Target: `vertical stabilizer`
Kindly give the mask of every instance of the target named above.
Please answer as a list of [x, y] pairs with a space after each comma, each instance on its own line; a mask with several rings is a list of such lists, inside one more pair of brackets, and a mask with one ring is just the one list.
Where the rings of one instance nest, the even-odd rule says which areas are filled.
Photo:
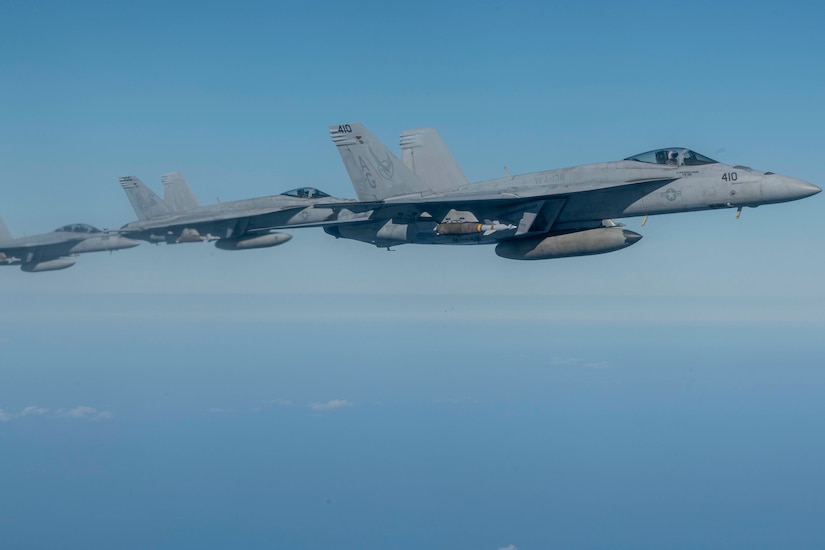
[[143, 221], [154, 218], [172, 214], [174, 213], [171, 208], [150, 189], [137, 178], [130, 176], [120, 178], [120, 183], [130, 201], [139, 220]]
[[5, 224], [2, 218], [0, 218], [0, 242], [12, 240], [13, 238]]
[[164, 196], [163, 200], [174, 212], [183, 212], [197, 208], [201, 205], [191, 190], [182, 174], [177, 172], [163, 174], [162, 179]]
[[391, 197], [421, 193], [429, 193], [433, 190], [417, 177], [382, 144], [378, 141], [358, 122], [330, 126], [330, 134], [339, 151], [359, 200], [364, 201], [379, 201]]
[[468, 184], [467, 179], [437, 132], [434, 128], [423, 128], [403, 131], [400, 137], [400, 142], [403, 162], [418, 178], [436, 192], [448, 190]]

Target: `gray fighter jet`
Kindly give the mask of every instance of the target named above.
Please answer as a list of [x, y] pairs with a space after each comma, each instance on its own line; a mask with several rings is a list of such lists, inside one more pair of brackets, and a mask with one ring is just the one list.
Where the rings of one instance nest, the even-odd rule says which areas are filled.
[[19, 265], [24, 272], [39, 272], [65, 269], [75, 264], [75, 260], [67, 256], [90, 252], [109, 251], [135, 247], [141, 243], [122, 236], [115, 232], [103, 231], [87, 224], [70, 224], [49, 233], [14, 239], [0, 218], [0, 265]]
[[277, 246], [291, 240], [291, 235], [270, 230], [288, 227], [317, 227], [332, 223], [343, 224], [359, 218], [345, 207], [356, 202], [332, 197], [317, 189], [309, 187], [298, 188], [278, 195], [201, 206], [180, 173], [171, 173], [163, 175], [164, 199], [159, 197], [136, 177], [121, 177], [120, 182], [139, 219], [125, 225], [119, 230], [130, 237], [154, 243], [164, 242], [168, 244], [214, 240], [217, 248], [228, 250], [237, 250]]
[[820, 188], [800, 180], [743, 166], [725, 165], [686, 148], [674, 147], [646, 152], [622, 160], [513, 176], [469, 184], [434, 129], [408, 130], [401, 135], [403, 164], [359, 123], [332, 125], [330, 131], [358, 196], [360, 208], [368, 212], [369, 223], [324, 227], [329, 234], [385, 247], [408, 243], [441, 244], [496, 244], [495, 254], [508, 259], [531, 260], [598, 254], [622, 249], [642, 239], [640, 234], [622, 228], [613, 218], [730, 208], [737, 208], [737, 218], [742, 208], [802, 199], [820, 192]]

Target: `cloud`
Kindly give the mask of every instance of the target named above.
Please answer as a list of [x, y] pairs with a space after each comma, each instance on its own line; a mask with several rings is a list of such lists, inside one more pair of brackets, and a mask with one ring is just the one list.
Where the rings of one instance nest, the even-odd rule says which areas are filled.
[[509, 545], [505, 547], [501, 547], [497, 549], [499, 550], [518, 550], [516, 546], [512, 544]]
[[50, 409], [34, 406], [28, 406], [23, 409], [19, 414], [20, 417], [23, 417], [33, 415], [44, 415], [48, 413]]
[[576, 365], [580, 364], [583, 360], [579, 358], [563, 358], [557, 357], [550, 360], [550, 364], [555, 366]]
[[609, 368], [610, 366], [607, 361], [598, 361], [596, 362], [588, 362], [582, 363], [582, 367], [588, 368], [599, 369]]
[[85, 406], [79, 406], [71, 410], [60, 409], [57, 413], [61, 415], [73, 418], [82, 418], [93, 414], [97, 411], [94, 408]]
[[50, 415], [50, 409], [33, 405], [24, 408], [18, 413], [9, 412], [0, 408], [0, 422], [8, 422], [12, 420], [20, 418], [40, 416], [45, 417], [56, 417], [71, 418], [93, 420], [107, 420], [113, 418], [112, 412], [106, 411], [100, 411], [94, 408], [85, 406], [78, 406], [72, 409], [59, 409], [54, 413]]
[[44, 415], [48, 413], [50, 409], [34, 406], [28, 406], [18, 413], [13, 413], [0, 409], [0, 422], [8, 422], [14, 419], [34, 415]]
[[109, 411], [99, 411], [93, 407], [83, 406], [79, 406], [72, 409], [58, 409], [57, 414], [62, 417], [79, 419], [98, 420], [107, 420], [113, 417]]
[[324, 402], [314, 402], [310, 404], [310, 408], [315, 411], [326, 411], [348, 407], [354, 406], [352, 405], [354, 404], [346, 400], [337, 399]]

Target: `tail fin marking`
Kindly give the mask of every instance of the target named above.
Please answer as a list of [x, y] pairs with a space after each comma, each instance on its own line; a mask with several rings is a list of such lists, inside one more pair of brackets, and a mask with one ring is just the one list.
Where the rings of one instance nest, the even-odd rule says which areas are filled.
[[139, 220], [143, 221], [162, 216], [173, 214], [173, 210], [156, 194], [142, 182], [137, 177], [130, 176], [120, 178], [120, 184], [130, 201]]
[[431, 188], [419, 179], [382, 144], [369, 133], [364, 126], [357, 123], [330, 126], [330, 134], [339, 151], [359, 200], [364, 201], [380, 201], [389, 197], [432, 192]]

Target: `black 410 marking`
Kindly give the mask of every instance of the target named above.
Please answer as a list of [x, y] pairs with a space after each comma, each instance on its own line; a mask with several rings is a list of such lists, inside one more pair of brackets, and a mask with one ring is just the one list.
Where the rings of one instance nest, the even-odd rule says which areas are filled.
[[352, 129], [350, 125], [349, 124], [345, 124], [343, 125], [339, 125], [338, 128], [338, 132], [341, 133], [351, 133]]
[[734, 182], [738, 180], [738, 176], [737, 172], [727, 172], [722, 175], [721, 179], [724, 181]]

